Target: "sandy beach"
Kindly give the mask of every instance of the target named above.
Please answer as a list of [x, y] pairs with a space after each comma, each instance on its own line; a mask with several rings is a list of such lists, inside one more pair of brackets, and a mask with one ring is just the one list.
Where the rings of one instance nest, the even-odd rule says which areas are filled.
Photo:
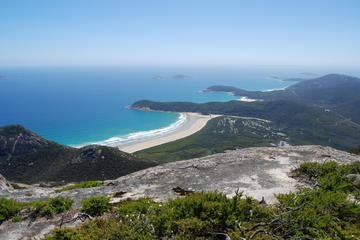
[[167, 133], [163, 135], [128, 143], [124, 144], [118, 146], [120, 150], [126, 152], [131, 153], [145, 149], [180, 139], [191, 135], [202, 129], [210, 119], [220, 116], [221, 115], [204, 115], [197, 113], [182, 113], [186, 115], [186, 119], [184, 123], [173, 131]]

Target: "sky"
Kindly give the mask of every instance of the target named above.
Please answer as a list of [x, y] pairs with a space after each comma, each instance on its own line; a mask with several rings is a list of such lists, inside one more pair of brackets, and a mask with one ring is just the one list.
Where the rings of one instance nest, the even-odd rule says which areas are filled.
[[284, 65], [347, 66], [360, 67], [360, 0], [198, 0], [0, 0], [0, 66], [87, 65], [231, 65], [241, 64]]

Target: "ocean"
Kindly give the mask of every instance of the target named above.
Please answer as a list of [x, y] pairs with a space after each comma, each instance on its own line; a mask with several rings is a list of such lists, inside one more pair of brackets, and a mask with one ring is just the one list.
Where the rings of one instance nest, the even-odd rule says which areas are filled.
[[189, 101], [196, 102], [227, 101], [239, 98], [224, 93], [204, 93], [200, 91], [212, 85], [228, 85], [250, 90], [266, 90], [283, 88], [294, 83], [278, 80], [284, 78], [311, 78], [334, 72], [359, 76], [359, 69], [342, 69], [298, 67], [244, 66], [199, 66], [185, 67], [158, 66], [146, 67], [139, 66], [133, 67], [126, 66], [116, 67], [107, 67], [0, 67], [0, 126], [11, 124], [20, 124], [36, 132], [46, 138], [70, 146], [81, 146], [86, 144], [95, 143], [109, 145], [115, 142], [124, 143], [163, 134], [174, 129], [184, 121], [182, 115], [173, 113], [151, 112], [146, 112], [125, 108], [137, 100], [172, 101]]

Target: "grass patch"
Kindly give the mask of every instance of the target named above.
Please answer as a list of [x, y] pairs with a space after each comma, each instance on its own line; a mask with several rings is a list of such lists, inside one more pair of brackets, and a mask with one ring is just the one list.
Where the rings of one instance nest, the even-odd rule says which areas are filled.
[[104, 185], [104, 182], [102, 181], [85, 181], [87, 182], [82, 182], [75, 184], [70, 185], [54, 191], [58, 193], [61, 192], [66, 191], [74, 189], [89, 188], [98, 187]]

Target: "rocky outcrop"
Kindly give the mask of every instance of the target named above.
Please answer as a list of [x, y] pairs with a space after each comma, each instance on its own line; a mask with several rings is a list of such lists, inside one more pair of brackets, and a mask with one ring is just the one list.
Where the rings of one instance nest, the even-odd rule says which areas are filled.
[[[164, 164], [136, 172], [111, 181], [106, 181], [105, 185], [96, 188], [78, 189], [55, 193], [56, 188], [49, 188], [33, 187], [21, 190], [0, 191], [0, 197], [13, 198], [22, 201], [44, 200], [52, 197], [61, 196], [75, 200], [74, 208], [78, 208], [82, 199], [92, 196], [105, 195], [112, 197], [112, 201], [115, 202], [130, 198], [150, 197], [158, 201], [163, 201], [167, 199], [177, 197], [190, 192], [213, 191], [222, 192], [231, 197], [237, 189], [260, 200], [263, 196], [266, 202], [275, 202], [274, 194], [290, 192], [306, 184], [297, 181], [289, 176], [289, 171], [304, 162], [320, 162], [334, 161], [344, 164], [360, 161], [360, 156], [322, 146], [289, 146], [287, 147], [262, 147], [242, 149], [195, 159]], [[46, 223], [45, 219], [39, 219], [32, 223], [28, 222], [13, 223], [9, 221], [4, 224], [0, 225], [0, 239], [26, 239], [30, 236], [39, 236], [50, 232], [54, 227], [59, 226], [59, 217]], [[92, 151], [85, 151], [92, 156], [97, 153]], [[31, 229], [26, 232], [26, 228]]]
[[306, 162], [318, 162], [335, 161], [344, 164], [360, 160], [360, 156], [341, 151], [328, 147], [310, 146], [264, 147], [248, 148], [194, 159], [169, 163], [146, 169], [106, 182], [104, 186], [93, 188], [72, 190], [59, 193], [55, 193], [53, 188], [34, 187], [26, 189], [0, 193], [0, 197], [14, 198], [22, 201], [39, 200], [59, 196], [70, 198], [75, 201], [75, 206], [80, 206], [80, 201], [84, 198], [97, 195], [119, 196], [113, 199], [118, 200], [129, 198], [149, 197], [162, 201], [179, 195], [171, 189], [178, 187], [190, 191], [213, 191], [222, 192], [230, 196], [238, 189], [251, 196], [260, 199], [264, 196], [267, 201], [275, 201], [274, 194], [292, 191], [302, 184], [288, 175], [291, 170], [300, 164]]
[[7, 181], [0, 173], [0, 190], [12, 190], [13, 188], [11, 184], [7, 182]]

